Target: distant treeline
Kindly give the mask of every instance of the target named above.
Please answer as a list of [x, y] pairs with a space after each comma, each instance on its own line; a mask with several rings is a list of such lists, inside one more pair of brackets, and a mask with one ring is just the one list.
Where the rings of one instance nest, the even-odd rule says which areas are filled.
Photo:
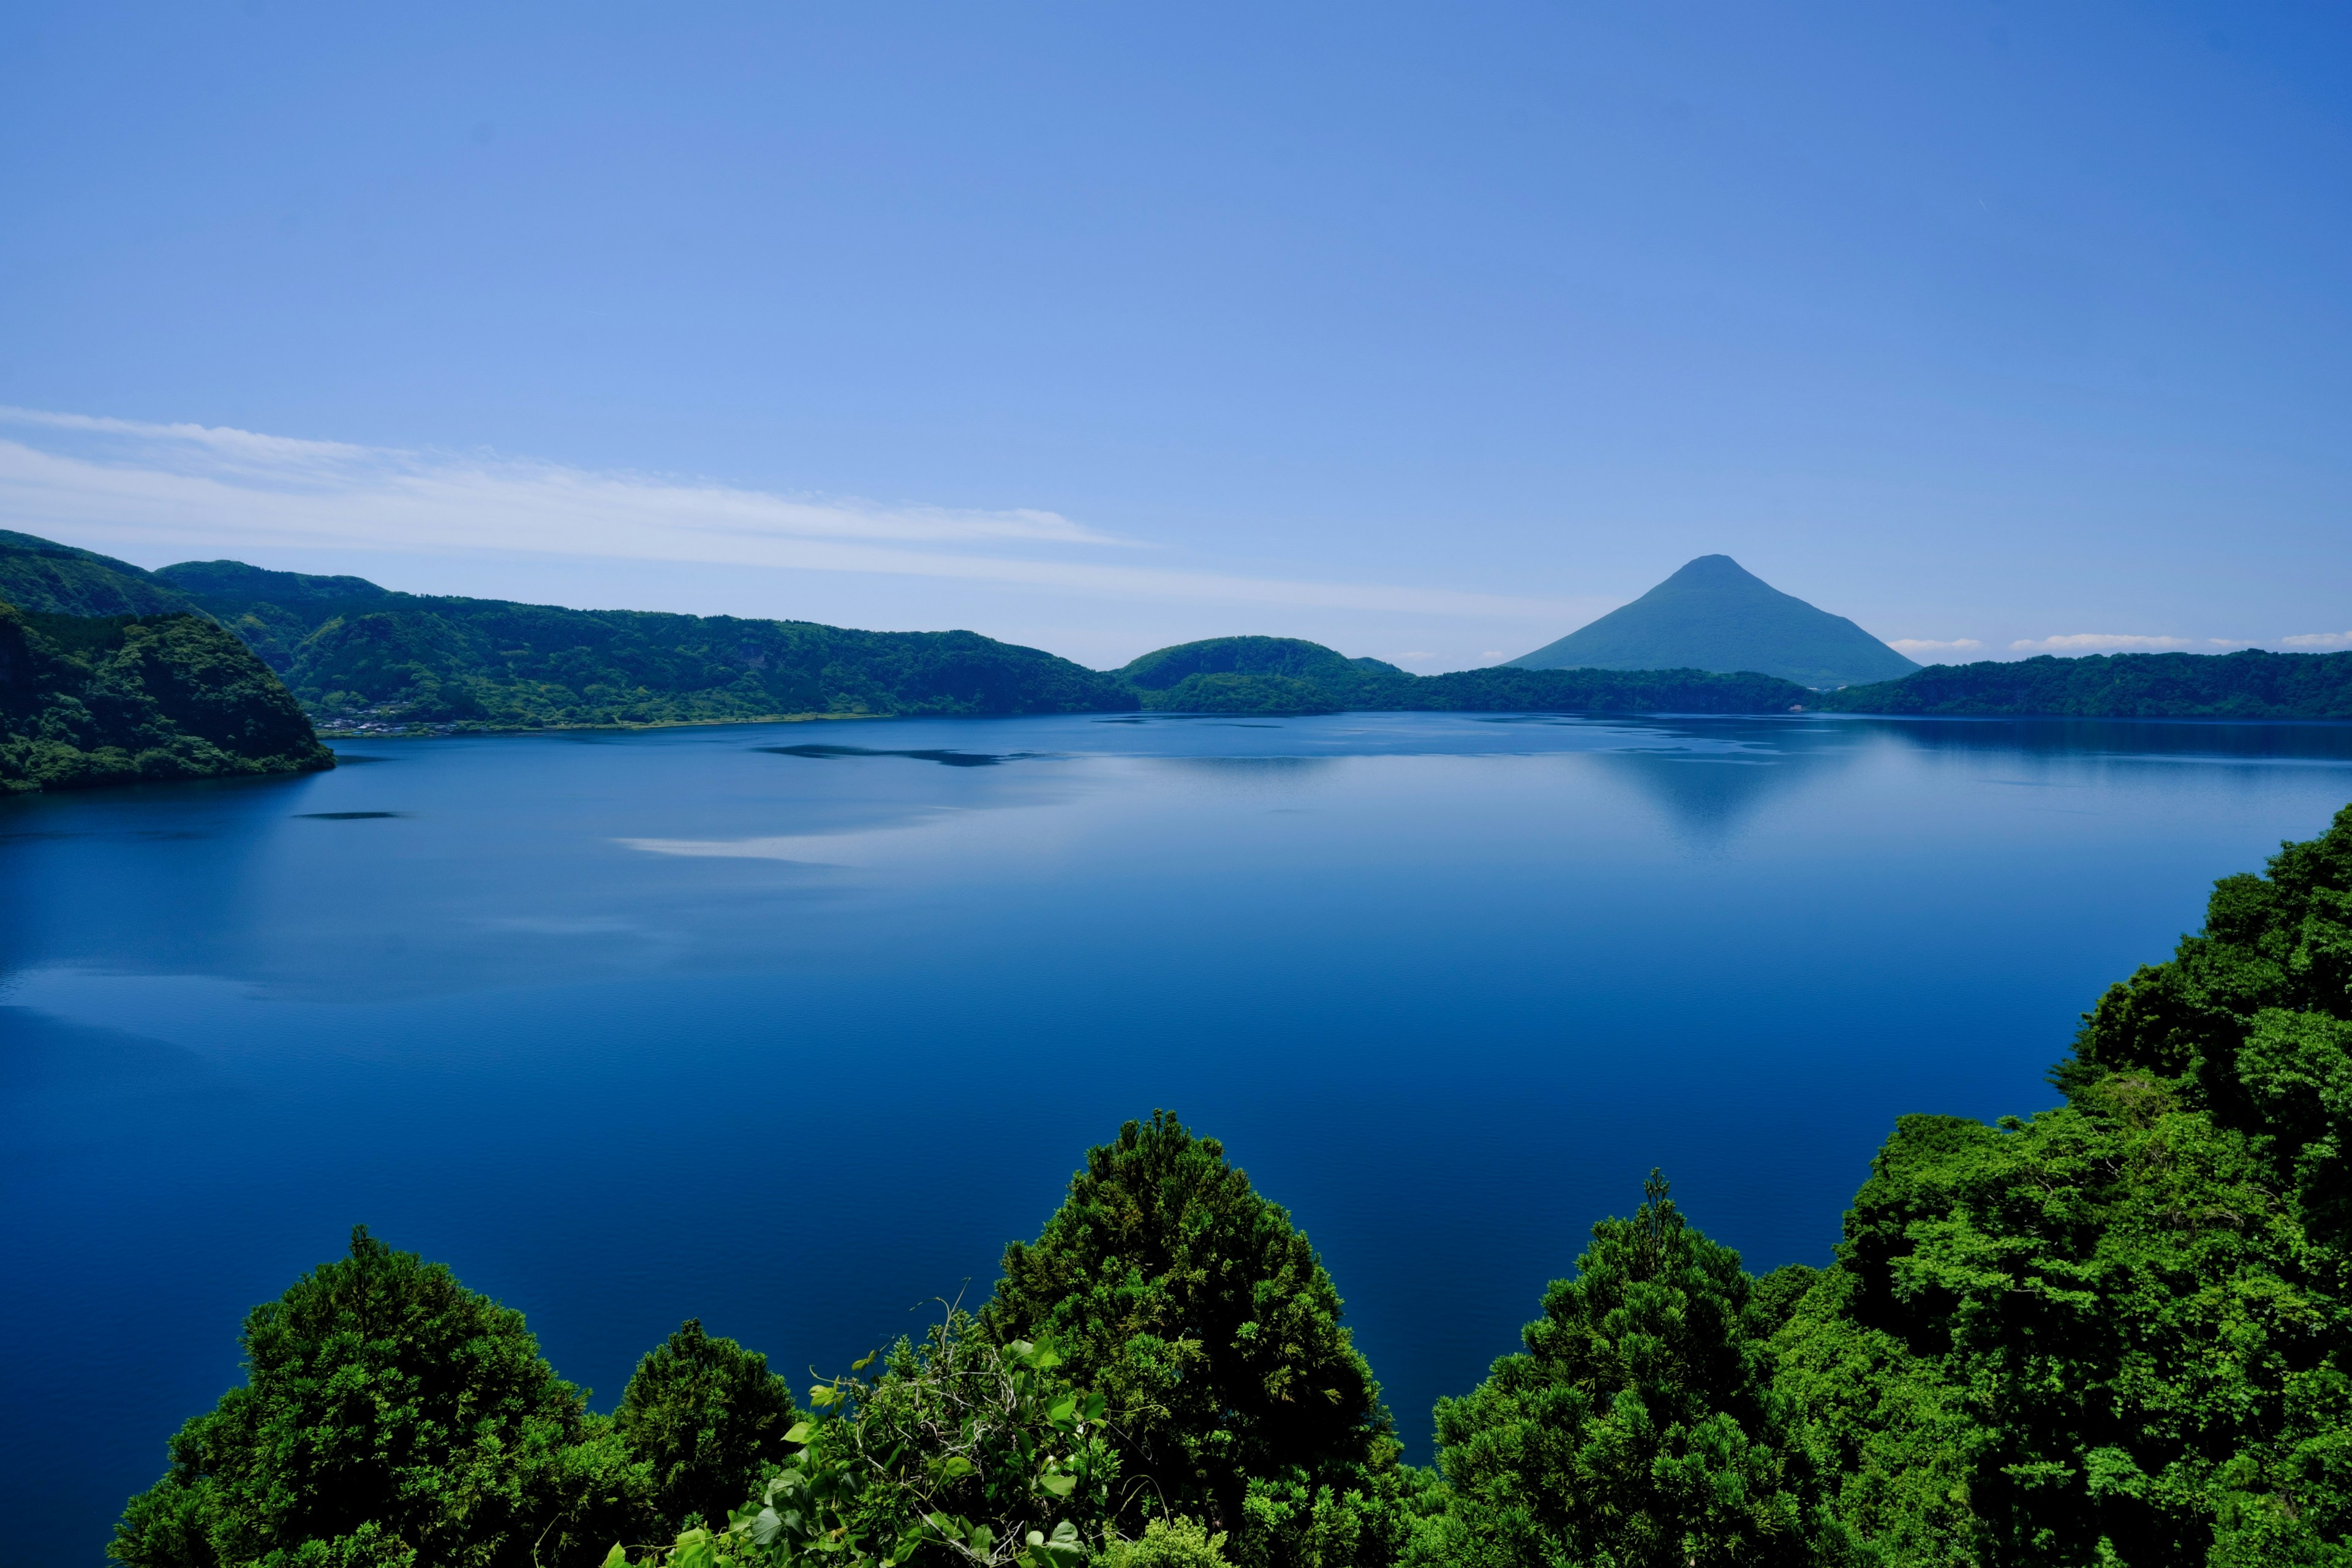
[[1817, 705], [1832, 710], [1925, 716], [1984, 717], [2183, 718], [2262, 720], [2352, 720], [2352, 654], [2283, 654], [2249, 649], [2225, 654], [2147, 653], [2062, 658], [2043, 656], [2020, 661], [1930, 667], [1899, 680], [1853, 687], [1821, 695]]
[[285, 688], [245, 645], [205, 616], [186, 614], [86, 617], [26, 614], [0, 602], [0, 795], [145, 781], [325, 769], [334, 761]]
[[140, 1568], [257, 1563], [538, 1568], [1022, 1564], [1022, 1568], [2323, 1568], [2352, 1558], [2352, 805], [2325, 836], [2216, 885], [2204, 930], [2100, 998], [2053, 1079], [2065, 1103], [2026, 1119], [1902, 1116], [1853, 1203], [1832, 1266], [1754, 1276], [1692, 1226], [1654, 1174], [1632, 1218], [1609, 1218], [1483, 1384], [1435, 1406], [1436, 1467], [1411, 1467], [1316, 1249], [1212, 1141], [1160, 1112], [1093, 1150], [1035, 1241], [1010, 1246], [992, 1297], [807, 1388], [803, 1402], [755, 1354], [690, 1322], [646, 1356], [611, 1417], [597, 1415], [547, 1364], [520, 1317], [366, 1235], [247, 1319], [245, 1382], [171, 1439], [169, 1471], [125, 1511], [111, 1552]]

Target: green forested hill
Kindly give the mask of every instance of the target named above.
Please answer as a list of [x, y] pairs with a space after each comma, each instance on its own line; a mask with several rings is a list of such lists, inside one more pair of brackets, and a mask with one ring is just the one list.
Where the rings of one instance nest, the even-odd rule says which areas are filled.
[[328, 725], [457, 723], [498, 728], [703, 721], [834, 714], [958, 715], [1133, 710], [1138, 700], [1117, 681], [1065, 659], [969, 633], [874, 633], [802, 623], [626, 611], [584, 611], [502, 601], [394, 593], [360, 579], [268, 572], [227, 561], [167, 566], [154, 575], [234, 629], [282, 675], [308, 709]]
[[1420, 678], [1376, 658], [1349, 658], [1319, 645], [1293, 638], [1233, 637], [1180, 645], [1144, 655], [1114, 674], [1136, 689], [1145, 709], [1178, 711], [1275, 714], [1367, 710], [1747, 713], [1784, 712], [1812, 703], [1817, 694], [1788, 681], [1754, 674], [1717, 674], [1700, 670], [1529, 669], [1505, 666]]
[[185, 595], [142, 569], [106, 556], [21, 533], [0, 530], [0, 599], [27, 613], [92, 616], [151, 616], [191, 611], [194, 606]]
[[1904, 679], [1822, 694], [1817, 705], [1832, 710], [1952, 717], [2069, 716], [2328, 720], [2352, 719], [2352, 654], [2282, 654], [2249, 649], [2223, 655], [2123, 654], [1931, 667]]
[[155, 780], [314, 770], [333, 766], [333, 760], [285, 687], [243, 644], [210, 620], [196, 615], [87, 617], [24, 613], [0, 603], [0, 794]]

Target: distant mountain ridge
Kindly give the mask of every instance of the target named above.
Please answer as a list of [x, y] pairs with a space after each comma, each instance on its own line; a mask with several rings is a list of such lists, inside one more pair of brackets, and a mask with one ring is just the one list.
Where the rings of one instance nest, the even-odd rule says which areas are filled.
[[312, 576], [220, 561], [165, 566], [152, 575], [237, 632], [328, 724], [456, 724], [495, 729], [727, 721], [836, 715], [937, 716], [1132, 710], [1139, 700], [1116, 679], [1055, 656], [963, 631], [880, 633], [799, 622], [553, 606], [389, 591], [362, 578]]
[[1690, 668], [1723, 673], [1754, 671], [1818, 689], [1895, 679], [1920, 667], [1850, 621], [1773, 588], [1721, 553], [1693, 559], [1643, 596], [1541, 648], [1507, 662], [1529, 669], [1583, 668], [1619, 670]]
[[[2352, 719], [2352, 654], [2119, 655], [1919, 668], [1851, 624], [1763, 585], [1726, 557], [1702, 557], [1636, 603], [1509, 665], [1425, 677], [1297, 638], [1250, 636], [1210, 638], [1158, 649], [1108, 673], [971, 633], [874, 633], [796, 622], [559, 607], [399, 593], [360, 578], [268, 571], [234, 562], [185, 563], [154, 572], [33, 536], [0, 531], [0, 599], [34, 614], [123, 618], [178, 615], [219, 621], [286, 679], [312, 718], [326, 725], [498, 729], [746, 721], [821, 715], [956, 715], [1149, 710], [1266, 715], [1363, 710], [1781, 714], [1796, 710], [1917, 715]], [[1828, 691], [1769, 671], [1534, 664], [1693, 574], [1730, 582], [1736, 601], [1795, 605], [1801, 626], [1832, 623], [1900, 663], [1900, 676]]]

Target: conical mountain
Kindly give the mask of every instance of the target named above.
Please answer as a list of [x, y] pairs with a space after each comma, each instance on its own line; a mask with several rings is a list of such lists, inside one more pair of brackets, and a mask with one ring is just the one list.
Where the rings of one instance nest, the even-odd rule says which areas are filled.
[[1818, 689], [1898, 679], [1920, 667], [1852, 622], [1774, 588], [1743, 569], [1728, 555], [1712, 554], [1695, 559], [1638, 599], [1509, 664], [1524, 668], [1695, 669], [1727, 673], [1754, 671]]

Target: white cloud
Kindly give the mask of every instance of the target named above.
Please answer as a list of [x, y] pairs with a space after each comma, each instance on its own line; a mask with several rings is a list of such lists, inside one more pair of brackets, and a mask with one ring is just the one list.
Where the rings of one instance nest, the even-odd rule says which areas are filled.
[[488, 454], [410, 450], [301, 439], [188, 424], [163, 425], [36, 410], [0, 408], [0, 424], [16, 426], [23, 440], [0, 439], [0, 525], [44, 535], [101, 531], [107, 538], [143, 540], [183, 558], [257, 548], [345, 547], [433, 553], [479, 551], [964, 579], [1096, 596], [1557, 620], [1577, 616], [1578, 602], [1372, 584], [1292, 581], [1102, 562], [1101, 552], [1138, 547], [1046, 510], [992, 510], [771, 493], [692, 478], [576, 467]]
[[1890, 640], [1888, 646], [1907, 656], [1916, 658], [1924, 654], [1938, 654], [1948, 652], [1963, 652], [1979, 649], [1984, 646], [1979, 639], [1962, 638], [1945, 640], [1902, 638]]
[[2280, 639], [2283, 646], [2302, 648], [2335, 648], [2352, 647], [2352, 631], [2338, 633], [2316, 633], [2288, 636]]
[[2012, 650], [2038, 653], [2088, 653], [2116, 651], [2149, 651], [2183, 648], [2191, 645], [2191, 638], [2166, 636], [2082, 633], [2053, 636], [2039, 639], [2019, 639], [2010, 645]]

